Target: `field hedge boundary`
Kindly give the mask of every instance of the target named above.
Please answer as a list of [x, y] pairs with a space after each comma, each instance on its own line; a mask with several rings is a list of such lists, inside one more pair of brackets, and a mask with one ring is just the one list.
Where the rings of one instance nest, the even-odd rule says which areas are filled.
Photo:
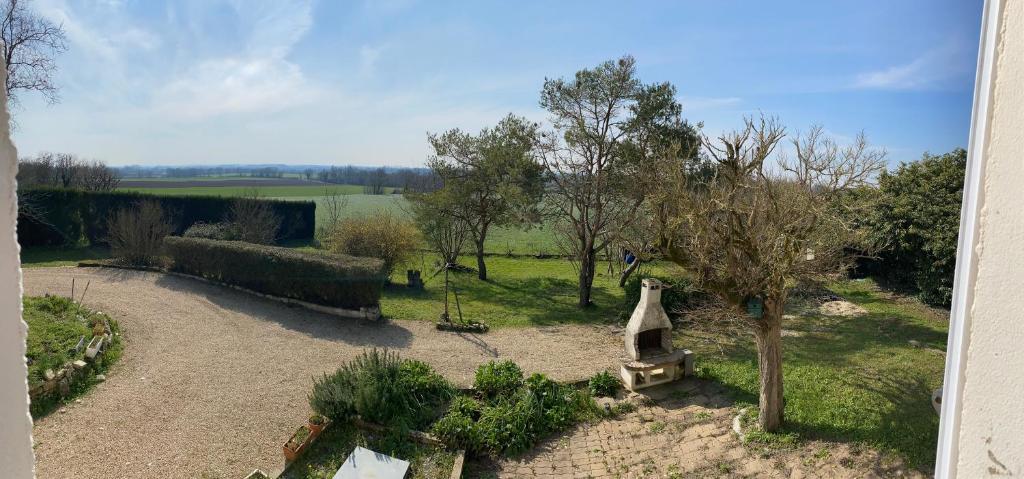
[[[215, 223], [224, 221], [237, 198], [216, 196], [176, 196], [127, 191], [100, 192], [55, 188], [30, 188], [18, 192], [19, 200], [33, 214], [27, 215], [20, 211], [17, 228], [19, 242], [22, 246], [98, 244], [106, 244], [108, 218], [115, 212], [143, 200], [157, 201], [172, 220], [173, 234], [181, 234], [196, 222]], [[269, 204], [283, 222], [277, 236], [281, 241], [313, 239], [315, 229], [315, 202], [265, 199], [257, 200]]]
[[378, 259], [304, 252], [288, 248], [253, 244], [245, 242], [176, 237], [164, 238], [165, 251], [171, 262], [171, 271], [239, 287], [255, 292], [329, 307], [356, 310], [378, 307], [385, 279], [383, 262]]

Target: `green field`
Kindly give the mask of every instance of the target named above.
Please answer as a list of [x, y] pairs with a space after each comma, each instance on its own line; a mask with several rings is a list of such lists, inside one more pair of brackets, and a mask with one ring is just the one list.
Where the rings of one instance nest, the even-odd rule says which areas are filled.
[[317, 185], [291, 185], [283, 186], [279, 185], [263, 186], [197, 186], [174, 188], [152, 188], [140, 187], [118, 188], [122, 191], [132, 191], [165, 195], [174, 195], [179, 196], [198, 195], [227, 196], [231, 197], [247, 195], [255, 190], [262, 196], [269, 197], [278, 197], [288, 199], [295, 199], [316, 197], [334, 193], [335, 194], [350, 195], [363, 193], [363, 187], [358, 185], [347, 185], [319, 184]]
[[[485, 247], [486, 253], [501, 255], [510, 253], [517, 255], [556, 255], [560, 253], [549, 228], [545, 226], [538, 226], [525, 231], [521, 229], [496, 227], [489, 232]], [[377, 211], [388, 211], [405, 218], [409, 217], [406, 200], [400, 195], [366, 195], [362, 193], [347, 195], [343, 216], [347, 217], [351, 216], [371, 214]], [[277, 199], [313, 201], [317, 202], [317, 222], [322, 225], [327, 213], [322, 204], [325, 200], [323, 196], [291, 197], [282, 196]], [[467, 242], [467, 253], [471, 252], [472, 244]]]
[[[318, 203], [317, 214], [318, 225], [323, 223], [327, 214], [323, 204], [326, 194], [340, 194], [345, 196], [346, 206], [343, 213], [345, 217], [369, 214], [379, 211], [390, 211], [403, 217], [408, 217], [405, 199], [400, 195], [391, 194], [379, 195], [363, 195], [363, 187], [358, 185], [293, 185], [283, 186], [272, 185], [268, 186], [216, 186], [212, 187], [196, 186], [177, 188], [140, 187], [122, 188], [120, 190], [167, 195], [194, 195], [239, 196], [245, 195], [255, 190], [263, 197], [296, 201], [313, 201]], [[489, 234], [484, 248], [488, 254], [543, 255], [558, 255], [560, 252], [550, 230], [546, 225], [524, 230], [516, 228], [493, 228]], [[156, 181], [224, 180], [230, 177], [173, 178], [172, 177], [146, 179]], [[242, 180], [250, 180], [255, 178], [243, 177], [233, 177]]]

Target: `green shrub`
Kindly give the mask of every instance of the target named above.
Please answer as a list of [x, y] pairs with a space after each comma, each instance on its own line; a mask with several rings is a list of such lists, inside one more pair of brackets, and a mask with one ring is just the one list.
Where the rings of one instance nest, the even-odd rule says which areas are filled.
[[340, 368], [334, 373], [315, 380], [313, 389], [309, 397], [309, 403], [315, 412], [336, 421], [344, 421], [357, 415], [366, 421], [401, 428], [420, 428], [426, 426], [437, 416], [440, 406], [451, 397], [453, 390], [448, 383], [424, 363], [399, 359], [398, 354], [373, 349]]
[[509, 360], [499, 362], [491, 361], [482, 365], [477, 368], [474, 381], [474, 388], [483, 394], [488, 397], [495, 397], [505, 395], [510, 395], [522, 386], [523, 382], [523, 372], [515, 363]]
[[198, 238], [228, 241], [240, 240], [239, 236], [230, 223], [223, 222], [213, 223], [197, 222], [186, 229], [181, 236], [188, 238]]
[[879, 200], [873, 213], [865, 222], [880, 245], [876, 260], [860, 262], [860, 272], [876, 275], [916, 290], [921, 300], [932, 305], [949, 306], [952, 294], [964, 178], [967, 158], [965, 149], [957, 149], [952, 152], [937, 156], [927, 155], [920, 161], [902, 164], [895, 172], [882, 174], [878, 179], [879, 189], [867, 193], [877, 196]]
[[303, 252], [294, 249], [231, 241], [220, 241], [197, 238], [167, 237], [165, 241], [165, 251], [172, 261], [172, 270], [246, 288], [258, 292], [297, 299], [323, 305], [353, 309], [378, 304], [384, 280], [383, 263], [376, 259]]
[[479, 429], [475, 419], [456, 409], [450, 409], [448, 413], [436, 422], [431, 429], [431, 433], [450, 447], [465, 450], [475, 454], [483, 452]]
[[326, 228], [322, 244], [331, 252], [356, 256], [379, 258], [384, 262], [385, 270], [389, 276], [396, 265], [408, 258], [420, 243], [420, 234], [411, 222], [399, 218], [389, 211], [385, 210], [368, 215], [346, 218]]
[[582, 420], [598, 416], [599, 409], [587, 390], [580, 391], [552, 380], [542, 374], [534, 374], [522, 381], [518, 366], [511, 367], [504, 363], [491, 363], [482, 366], [478, 371], [486, 371], [486, 377], [519, 378], [511, 389], [502, 387], [501, 393], [479, 400], [464, 396], [455, 398], [449, 406], [446, 414], [433, 425], [432, 432], [452, 447], [459, 447], [476, 454], [515, 454], [529, 449], [546, 435], [564, 430]]
[[592, 395], [600, 397], [614, 397], [621, 386], [620, 380], [607, 371], [601, 371], [590, 378], [588, 385], [590, 391]]
[[[235, 203], [235, 198], [216, 196], [180, 196], [162, 195], [125, 191], [99, 192], [54, 188], [32, 188], [19, 190], [19, 203], [23, 202], [32, 206], [33, 216], [21, 215], [18, 222], [18, 241], [23, 246], [50, 245], [106, 244], [108, 236], [108, 218], [115, 212], [142, 201], [150, 200], [158, 202], [171, 220], [173, 234], [180, 234], [197, 222], [214, 223], [224, 221]], [[260, 203], [269, 205], [282, 222], [276, 236], [280, 240], [311, 240], [314, 234], [316, 202], [308, 201], [299, 201], [260, 199]]]
[[689, 279], [683, 278], [673, 278], [649, 275], [644, 277], [633, 276], [627, 281], [624, 291], [622, 318], [627, 320], [640, 301], [641, 281], [646, 277], [653, 277], [661, 282], [669, 288], [662, 289], [661, 302], [666, 312], [673, 317], [677, 316], [680, 312], [693, 305], [694, 301], [699, 298], [700, 293]]

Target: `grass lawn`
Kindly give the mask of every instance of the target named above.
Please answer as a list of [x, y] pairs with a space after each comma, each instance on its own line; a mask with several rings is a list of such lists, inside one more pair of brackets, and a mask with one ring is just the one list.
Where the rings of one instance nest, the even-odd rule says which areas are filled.
[[104, 259], [110, 257], [109, 249], [101, 247], [55, 247], [46, 246], [42, 247], [22, 248], [20, 254], [22, 268], [69, 266], [77, 266], [79, 261], [88, 260]]
[[[894, 296], [880, 289], [870, 279], [832, 284], [832, 291], [867, 310], [868, 314], [855, 317], [827, 317], [810, 310], [784, 322], [784, 384], [786, 429], [804, 438], [846, 442], [861, 442], [905, 458], [911, 466], [928, 469], [934, 465], [938, 426], [938, 418], [930, 402], [931, 392], [942, 385], [944, 368], [948, 313], [926, 307], [916, 300]], [[700, 373], [731, 388], [738, 401], [757, 404], [758, 372], [753, 338], [724, 335], [696, 336], [682, 331], [677, 340], [678, 346], [695, 350]], [[910, 345], [912, 339], [920, 346]]]
[[[487, 258], [489, 280], [485, 282], [478, 279], [475, 272], [450, 273], [451, 282], [457, 291], [463, 316], [467, 320], [482, 322], [492, 327], [508, 327], [582, 323], [610, 324], [618, 321], [625, 307], [623, 289], [618, 287], [616, 275], [606, 275], [606, 264], [599, 264], [599, 273], [595, 279], [592, 299], [594, 306], [582, 310], [576, 307], [577, 297], [577, 275], [571, 264], [565, 259], [512, 258], [493, 256]], [[432, 275], [435, 271], [433, 255], [424, 255], [397, 269], [392, 278], [394, 284], [385, 289], [381, 302], [383, 315], [395, 319], [436, 321], [443, 310], [444, 300], [444, 274]], [[405, 287], [405, 269], [421, 269], [426, 287], [424, 291], [411, 290]], [[450, 299], [450, 313], [453, 318], [458, 318], [454, 295]], [[654, 273], [663, 274], [668, 265], [653, 265]], [[464, 264], [476, 263], [472, 258], [465, 257], [460, 260]]]
[[327, 428], [313, 443], [280, 477], [284, 479], [331, 479], [356, 445], [377, 451], [388, 451], [389, 455], [410, 462], [410, 471], [406, 477], [413, 479], [449, 479], [456, 455], [454, 452], [435, 447], [422, 445], [408, 441], [397, 445], [387, 439], [372, 435], [349, 424], [335, 424]]

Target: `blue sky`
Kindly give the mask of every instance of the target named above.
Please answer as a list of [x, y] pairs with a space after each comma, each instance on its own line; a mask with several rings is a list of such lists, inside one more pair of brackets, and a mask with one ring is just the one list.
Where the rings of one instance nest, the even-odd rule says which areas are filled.
[[794, 132], [818, 123], [842, 142], [863, 129], [874, 144], [888, 148], [891, 163], [918, 159], [924, 151], [939, 153], [967, 144], [982, 0], [874, 1], [506, 2], [243, 0], [35, 0], [34, 6], [42, 15], [64, 24], [71, 48], [58, 59], [62, 103], [52, 106], [29, 94], [14, 113], [19, 125], [14, 136], [22, 156], [42, 151], [68, 151], [114, 164], [291, 163], [295, 164], [422, 165], [429, 152], [425, 134], [455, 127], [475, 130], [513, 112], [544, 123], [548, 117], [536, 104], [544, 77], [561, 77], [627, 53], [635, 56], [644, 82], [670, 81], [677, 87], [686, 118], [702, 122], [710, 135], [739, 126], [743, 116], [763, 112], [778, 116]]

